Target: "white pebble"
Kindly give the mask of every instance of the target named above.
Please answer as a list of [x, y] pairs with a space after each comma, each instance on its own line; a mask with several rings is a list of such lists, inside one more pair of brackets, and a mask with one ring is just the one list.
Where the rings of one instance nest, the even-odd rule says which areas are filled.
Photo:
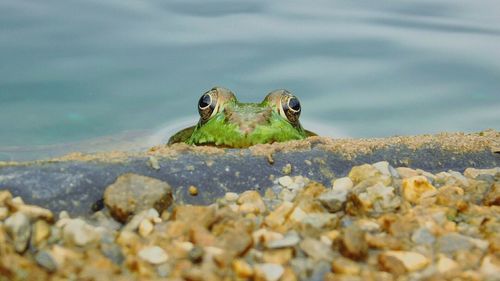
[[160, 264], [165, 262], [168, 260], [168, 256], [165, 251], [161, 248], [157, 246], [153, 246], [144, 248], [140, 251], [139, 250], [138, 256], [145, 261], [146, 261], [152, 264]]

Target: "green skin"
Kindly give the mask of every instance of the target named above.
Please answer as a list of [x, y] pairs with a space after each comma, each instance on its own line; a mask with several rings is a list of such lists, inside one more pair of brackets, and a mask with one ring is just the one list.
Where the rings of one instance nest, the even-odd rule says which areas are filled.
[[270, 143], [304, 139], [315, 134], [303, 129], [299, 122], [293, 124], [280, 114], [266, 99], [260, 103], [240, 103], [235, 99], [227, 101], [218, 112], [205, 122], [200, 121], [197, 125], [182, 130], [171, 137], [168, 143], [170, 144], [182, 142], [195, 145], [211, 145], [232, 148], [243, 148], [258, 144]]

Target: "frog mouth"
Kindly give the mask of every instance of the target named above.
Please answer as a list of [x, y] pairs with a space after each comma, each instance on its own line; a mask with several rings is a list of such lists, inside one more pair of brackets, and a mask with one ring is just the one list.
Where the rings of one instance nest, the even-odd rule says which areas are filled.
[[237, 125], [242, 133], [242, 134], [247, 135], [251, 134], [258, 125], [263, 125], [268, 124], [272, 114], [272, 109], [269, 107], [265, 107], [257, 106], [253, 104], [239, 104], [234, 107], [224, 109], [227, 120], [229, 123]]

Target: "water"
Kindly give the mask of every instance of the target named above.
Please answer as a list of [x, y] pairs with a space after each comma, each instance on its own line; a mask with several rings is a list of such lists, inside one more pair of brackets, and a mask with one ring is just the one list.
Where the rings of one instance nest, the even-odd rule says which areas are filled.
[[234, 90], [241, 101], [260, 101], [270, 89], [287, 88], [296, 94], [302, 101], [304, 126], [323, 134], [342, 137], [374, 137], [455, 131], [471, 132], [489, 128], [500, 129], [500, 5], [498, 1], [377, 1], [195, 1], [189, 0], [169, 1], [95, 0], [79, 1], [63, 0], [41, 1], [1, 0], [0, 8], [0, 160], [17, 160], [50, 157], [76, 150], [87, 151], [106, 150], [116, 147], [123, 149], [139, 149], [165, 141], [173, 131], [196, 120], [196, 103], [201, 93], [218, 84]]

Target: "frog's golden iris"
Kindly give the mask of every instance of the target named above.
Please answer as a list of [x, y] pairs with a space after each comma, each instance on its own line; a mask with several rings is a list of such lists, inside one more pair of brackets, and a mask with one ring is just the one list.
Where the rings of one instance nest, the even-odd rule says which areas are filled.
[[215, 87], [202, 95], [198, 102], [198, 111], [200, 115], [200, 119], [197, 125], [184, 129], [172, 136], [169, 140], [169, 144], [181, 142], [197, 145], [211, 145], [235, 148], [242, 148], [257, 144], [303, 139], [316, 134], [303, 129], [299, 121], [301, 110], [299, 99], [286, 90], [275, 90], [268, 94], [261, 103], [240, 103], [232, 92], [226, 88]]

